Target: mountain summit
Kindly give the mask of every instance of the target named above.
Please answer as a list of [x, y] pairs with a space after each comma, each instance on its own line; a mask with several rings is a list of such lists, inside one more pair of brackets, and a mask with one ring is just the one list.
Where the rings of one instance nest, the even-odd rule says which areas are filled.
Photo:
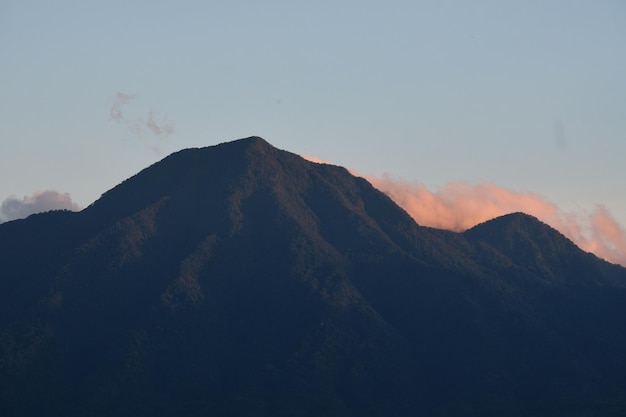
[[107, 192], [83, 212], [49, 212], [0, 225], [0, 414], [9, 416], [62, 415], [381, 416], [622, 415], [626, 407], [626, 270], [585, 253], [555, 230], [528, 215], [518, 213], [495, 219], [460, 234], [419, 226], [387, 196], [341, 167], [314, 163], [274, 147], [261, 138], [253, 137], [209, 147], [180, 151], [147, 168]]

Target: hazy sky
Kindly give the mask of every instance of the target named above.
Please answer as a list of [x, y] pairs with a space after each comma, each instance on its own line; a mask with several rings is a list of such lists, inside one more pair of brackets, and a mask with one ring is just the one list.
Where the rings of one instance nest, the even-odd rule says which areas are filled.
[[621, 225], [626, 225], [626, 6], [624, 0], [460, 1], [186, 1], [59, 1], [0, 0], [0, 201], [33, 198], [34, 193], [52, 189], [85, 208], [109, 188], [170, 153], [183, 148], [205, 146], [253, 135], [261, 136], [279, 148], [333, 162], [377, 178], [388, 172], [395, 179], [418, 183], [434, 192], [459, 181], [475, 184], [486, 182], [520, 193], [534, 193], [568, 212], [590, 213], [601, 203]]

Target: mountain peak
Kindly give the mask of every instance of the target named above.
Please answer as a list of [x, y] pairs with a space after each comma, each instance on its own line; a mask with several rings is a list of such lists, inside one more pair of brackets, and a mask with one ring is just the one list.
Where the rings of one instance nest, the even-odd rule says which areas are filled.
[[569, 240], [557, 230], [546, 224], [534, 216], [521, 212], [514, 212], [491, 219], [479, 224], [468, 230], [464, 234], [469, 237], [478, 235], [487, 236], [497, 235], [511, 237], [514, 235], [520, 235], [526, 237], [535, 237], [539, 234], [543, 240], [548, 237], [551, 239]]
[[514, 227], [522, 227], [526, 228], [531, 227], [535, 227], [539, 225], [546, 225], [536, 217], [523, 212], [513, 212], [499, 216], [481, 223], [468, 230], [471, 234], [470, 230], [498, 227], [496, 228], [505, 227], [509, 228]]
[[575, 247], [573, 243], [563, 235], [555, 229], [544, 223], [534, 216], [521, 212], [516, 212], [500, 216], [477, 225], [465, 232], [464, 235], [471, 240], [479, 239], [499, 247], [511, 250], [515, 249], [516, 244], [522, 241], [537, 247], [538, 250], [542, 248], [546, 250], [546, 245], [551, 245], [553, 250], [557, 247], [571, 249]]
[[251, 148], [262, 149], [276, 149], [267, 141], [261, 137], [257, 136], [251, 136], [249, 137], [243, 138], [231, 141], [223, 142], [217, 145], [205, 147], [200, 149], [212, 148], [229, 147], [239, 149], [247, 149]]
[[225, 143], [230, 143], [232, 144], [239, 143], [262, 144], [268, 146], [273, 146], [263, 138], [259, 136], [250, 136], [250, 137], [238, 139], [237, 140], [224, 142]]
[[126, 215], [153, 203], [164, 197], [179, 193], [183, 190], [189, 190], [193, 188], [195, 192], [202, 192], [202, 187], [207, 191], [218, 184], [229, 180], [239, 175], [246, 170], [252, 160], [258, 161], [261, 155], [268, 156], [280, 151], [258, 135], [250, 137], [199, 148], [187, 148], [171, 154], [136, 174], [102, 195], [100, 199], [89, 207], [89, 211], [99, 211], [107, 217], [113, 218], [122, 215]]
[[464, 232], [464, 236], [471, 242], [491, 251], [495, 251], [503, 255], [516, 265], [526, 268], [531, 268], [542, 275], [552, 277], [559, 276], [563, 278], [567, 277], [568, 281], [588, 275], [581, 272], [588, 267], [575, 269], [573, 265], [585, 259], [589, 261], [589, 265], [599, 265], [593, 255], [585, 253], [569, 239], [558, 231], [533, 216], [520, 212], [515, 212], [495, 218], [480, 224]]

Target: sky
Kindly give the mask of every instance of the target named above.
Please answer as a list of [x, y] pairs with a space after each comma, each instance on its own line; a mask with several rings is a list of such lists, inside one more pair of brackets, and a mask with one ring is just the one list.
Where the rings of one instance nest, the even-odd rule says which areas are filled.
[[272, 1], [88, 1], [0, 0], [0, 222], [48, 208], [83, 209], [123, 180], [178, 149], [211, 145], [254, 135], [261, 136], [276, 147], [343, 166], [367, 178], [401, 204], [422, 224], [458, 230], [505, 211], [527, 209], [590, 250], [603, 239], [610, 260], [626, 264], [626, 163], [626, 4], [623, 0], [431, 1]]

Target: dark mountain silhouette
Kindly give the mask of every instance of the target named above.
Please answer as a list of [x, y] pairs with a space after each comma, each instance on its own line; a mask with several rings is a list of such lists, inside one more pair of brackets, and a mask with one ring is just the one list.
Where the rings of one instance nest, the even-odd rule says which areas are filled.
[[254, 137], [205, 148], [180, 150], [110, 190], [83, 212], [49, 212], [0, 225], [0, 414], [8, 416], [53, 415], [76, 416], [142, 415], [299, 416], [623, 416], [626, 409], [626, 270], [582, 251], [562, 235], [529, 215], [518, 213], [495, 219], [460, 234], [419, 226], [385, 195], [339, 166], [312, 163]]

